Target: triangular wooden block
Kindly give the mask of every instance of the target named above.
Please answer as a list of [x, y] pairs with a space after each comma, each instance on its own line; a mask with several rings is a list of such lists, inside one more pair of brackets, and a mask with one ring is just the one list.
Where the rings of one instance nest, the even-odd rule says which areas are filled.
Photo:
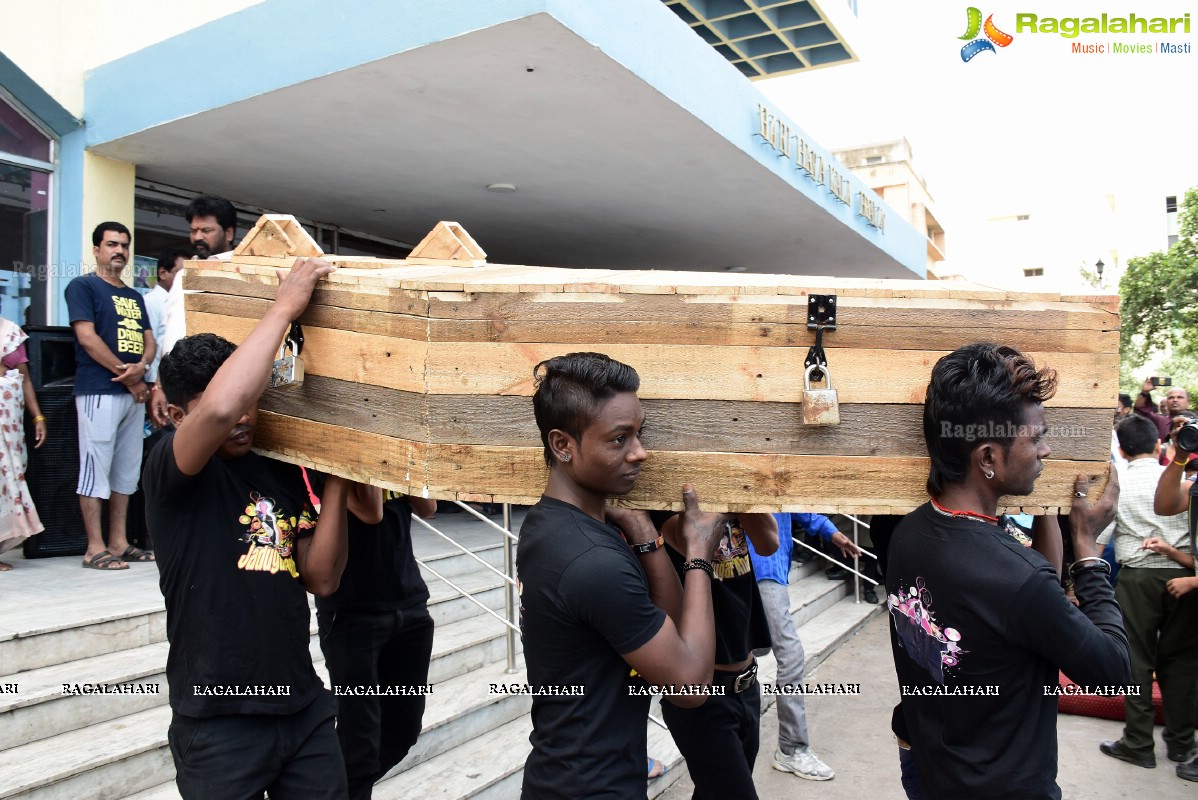
[[486, 254], [459, 223], [441, 220], [430, 232], [412, 251], [406, 260], [407, 264], [427, 264], [470, 267], [483, 266], [486, 262]]
[[324, 256], [324, 252], [292, 215], [262, 215], [253, 228], [234, 251], [234, 256], [261, 256], [277, 258], [312, 257]]

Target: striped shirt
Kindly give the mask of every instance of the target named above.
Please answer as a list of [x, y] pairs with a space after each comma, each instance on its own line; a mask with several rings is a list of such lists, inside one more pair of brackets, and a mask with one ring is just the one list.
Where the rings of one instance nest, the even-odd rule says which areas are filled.
[[1165, 468], [1150, 457], [1131, 460], [1121, 478], [1121, 487], [1115, 523], [1114, 539], [1116, 559], [1121, 565], [1136, 568], [1176, 568], [1181, 566], [1164, 555], [1141, 549], [1142, 542], [1149, 537], [1159, 537], [1182, 552], [1190, 553], [1186, 515], [1160, 516], [1153, 511], [1153, 501], [1159, 479]]

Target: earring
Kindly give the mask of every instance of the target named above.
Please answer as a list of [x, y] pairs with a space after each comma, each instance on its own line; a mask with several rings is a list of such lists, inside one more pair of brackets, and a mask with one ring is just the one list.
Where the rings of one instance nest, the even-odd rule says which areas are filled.
[[560, 456], [561, 461], [564, 462], [568, 462], [572, 459], [569, 453], [565, 453]]
[[991, 479], [993, 478], [995, 473], [992, 471], [988, 471], [984, 472], [984, 474], [987, 479]]

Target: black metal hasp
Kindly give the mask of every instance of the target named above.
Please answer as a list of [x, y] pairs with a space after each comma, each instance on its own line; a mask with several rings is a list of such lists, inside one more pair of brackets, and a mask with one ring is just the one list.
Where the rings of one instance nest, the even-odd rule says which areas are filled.
[[297, 322], [293, 322], [286, 337], [293, 347], [293, 355], [299, 356], [302, 351], [304, 343], [304, 336], [302, 326]]
[[[807, 329], [816, 331], [816, 342], [809, 350], [804, 363], [804, 369], [813, 365], [820, 367], [827, 366], [828, 362], [823, 346], [823, 330], [836, 330], [836, 295], [826, 295], [810, 294], [808, 301], [808, 312]], [[815, 380], [821, 380], [824, 376], [823, 371], [816, 368], [811, 377]]]

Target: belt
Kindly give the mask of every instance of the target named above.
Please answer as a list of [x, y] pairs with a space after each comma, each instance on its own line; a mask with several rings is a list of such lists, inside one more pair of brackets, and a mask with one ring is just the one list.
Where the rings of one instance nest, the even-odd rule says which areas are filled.
[[724, 686], [730, 688], [733, 693], [741, 693], [755, 686], [758, 664], [755, 658], [744, 669], [738, 672], [716, 671], [713, 677], [712, 685]]

